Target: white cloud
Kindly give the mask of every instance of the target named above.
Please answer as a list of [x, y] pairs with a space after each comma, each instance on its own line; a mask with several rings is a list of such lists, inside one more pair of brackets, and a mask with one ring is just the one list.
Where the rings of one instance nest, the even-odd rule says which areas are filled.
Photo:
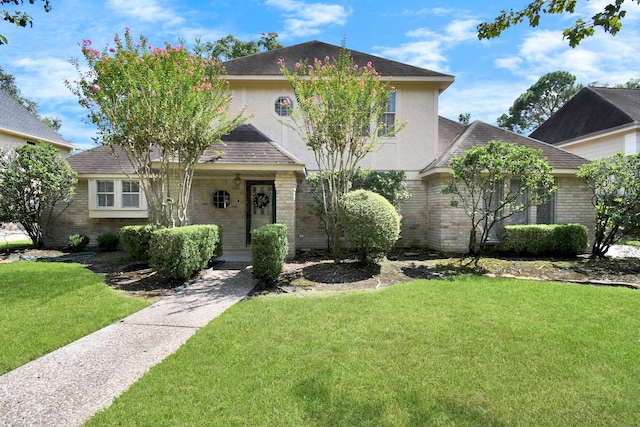
[[640, 33], [633, 28], [628, 28], [613, 37], [609, 34], [597, 33], [593, 36], [582, 41], [578, 47], [572, 49], [562, 38], [562, 32], [545, 30], [537, 31], [533, 30], [528, 33], [515, 54], [499, 58], [495, 62], [496, 67], [507, 69], [516, 75], [524, 77], [533, 82], [546, 73], [558, 70], [567, 71], [576, 76], [579, 83], [588, 84], [596, 81], [611, 84], [622, 83], [638, 75], [640, 67], [640, 59], [635, 52], [635, 48], [640, 42]]
[[177, 16], [175, 12], [158, 4], [156, 0], [137, 0], [133, 1], [129, 0], [108, 0], [107, 5], [118, 13], [129, 16], [144, 22], [165, 22], [173, 25], [183, 23], [184, 19]]
[[308, 36], [320, 33], [324, 27], [331, 26], [342, 26], [346, 24], [347, 19], [351, 12], [340, 5], [335, 5], [320, 3], [306, 3], [302, 1], [294, 0], [266, 0], [265, 4], [276, 8], [285, 12], [285, 28], [281, 33], [281, 38], [285, 39], [289, 37]]
[[75, 96], [65, 87], [64, 82], [65, 79], [73, 80], [77, 75], [76, 71], [70, 62], [60, 58], [46, 57], [38, 57], [37, 59], [29, 58], [22, 58], [15, 61], [11, 64], [20, 71], [16, 75], [17, 83], [25, 97], [32, 99], [39, 103], [45, 101], [49, 106], [56, 105], [71, 100], [75, 100]]
[[384, 56], [413, 65], [425, 68], [437, 70], [444, 72], [448, 72], [447, 59], [445, 52], [462, 43], [472, 40], [476, 40], [475, 29], [478, 21], [474, 19], [456, 19], [451, 22], [445, 27], [443, 32], [439, 33], [427, 28], [421, 28], [410, 31], [406, 33], [407, 36], [419, 40], [414, 42], [405, 43], [395, 47], [376, 47], [379, 53]]

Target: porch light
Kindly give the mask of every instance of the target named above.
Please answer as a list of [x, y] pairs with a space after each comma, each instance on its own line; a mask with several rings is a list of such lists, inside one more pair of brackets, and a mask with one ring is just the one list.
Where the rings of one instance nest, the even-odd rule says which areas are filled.
[[239, 174], [236, 174], [235, 178], [234, 179], [234, 183], [236, 187], [240, 187], [241, 182], [241, 178], [240, 178]]

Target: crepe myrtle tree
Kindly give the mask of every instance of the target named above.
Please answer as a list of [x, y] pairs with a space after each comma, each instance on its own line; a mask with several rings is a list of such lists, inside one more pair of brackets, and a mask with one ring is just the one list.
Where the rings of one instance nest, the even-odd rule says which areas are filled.
[[[40, 248], [44, 246], [44, 236], [43, 229], [48, 229], [55, 218], [53, 214], [54, 207], [61, 202], [69, 202], [70, 197], [74, 194], [74, 187], [76, 183], [76, 175], [65, 159], [60, 157], [57, 149], [50, 145], [45, 143], [36, 145], [24, 145], [17, 148], [0, 148], [0, 222], [15, 222], [21, 224], [36, 247]], [[47, 224], [42, 224], [45, 214], [47, 218]]]
[[383, 79], [370, 61], [366, 64], [355, 64], [343, 43], [338, 58], [315, 59], [311, 64], [303, 61], [288, 65], [281, 61], [281, 73], [291, 85], [295, 96], [295, 108], [291, 108], [291, 102], [284, 102], [289, 109], [295, 129], [313, 153], [320, 171], [326, 178], [326, 186], [321, 186], [324, 213], [327, 220], [324, 222], [335, 262], [340, 261], [339, 216], [339, 201], [341, 196], [349, 191], [351, 180], [360, 160], [376, 149], [381, 136], [389, 137], [398, 133], [407, 124], [399, 122], [386, 123], [383, 119], [390, 98], [395, 89], [389, 82], [390, 77]]
[[218, 60], [191, 53], [181, 45], [173, 46], [166, 42], [163, 48], [149, 46], [143, 34], [135, 43], [127, 27], [123, 40], [116, 34], [113, 47], [107, 47], [101, 52], [93, 48], [91, 40], [82, 40], [82, 53], [89, 66], [88, 71], [82, 71], [79, 62], [73, 61], [80, 77], [77, 81], [65, 83], [79, 99], [80, 104], [88, 110], [88, 119], [98, 127], [98, 143], [108, 146], [121, 148], [130, 164], [134, 167], [146, 198], [151, 225], [179, 226], [188, 224], [187, 210], [194, 170], [201, 155], [227, 134], [247, 119], [244, 105], [238, 112], [231, 112], [232, 94]]
[[589, 163], [582, 165], [577, 175], [581, 177], [592, 191], [592, 203], [595, 208], [596, 219], [595, 224], [595, 239], [592, 248], [592, 257], [604, 257], [611, 246], [619, 241], [626, 235], [640, 229], [640, 154], [626, 155], [618, 153], [608, 157], [594, 160]]
[[556, 189], [552, 174], [552, 168], [545, 158], [540, 157], [542, 151], [498, 140], [491, 140], [484, 146], [475, 146], [461, 155], [453, 157], [450, 163], [452, 178], [448, 184], [442, 189], [442, 193], [452, 195], [451, 206], [463, 208], [471, 222], [468, 249], [471, 256], [482, 252], [490, 236], [491, 230], [513, 214], [526, 211], [529, 207], [543, 204]]

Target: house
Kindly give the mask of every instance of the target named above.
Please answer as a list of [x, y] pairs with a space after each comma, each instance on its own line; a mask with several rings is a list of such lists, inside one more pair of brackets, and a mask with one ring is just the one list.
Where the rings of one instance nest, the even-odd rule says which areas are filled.
[[591, 160], [612, 155], [618, 152], [626, 154], [633, 154], [640, 153], [640, 89], [635, 89], [600, 87], [585, 87], [580, 91], [544, 123], [529, 136], [533, 138], [544, 141]]
[[55, 131], [44, 123], [37, 117], [26, 109], [5, 91], [0, 88], [0, 147], [18, 147], [25, 144], [30, 144], [35, 145], [42, 142], [46, 142], [56, 147], [62, 157], [68, 157], [76, 148]]
[[[223, 227], [223, 250], [247, 249], [253, 229], [267, 223], [277, 222], [287, 225], [290, 257], [298, 250], [326, 247], [326, 237], [321, 222], [310, 213], [307, 176], [318, 170], [313, 154], [292, 127], [293, 123], [282, 103], [286, 99], [295, 99], [291, 88], [280, 72], [280, 61], [292, 67], [297, 61], [339, 56], [340, 47], [316, 41], [296, 45], [232, 60], [224, 64], [236, 106], [246, 104], [253, 117], [245, 124], [223, 138], [224, 145], [202, 155], [195, 173], [188, 213], [192, 223], [216, 223]], [[466, 126], [438, 116], [438, 95], [453, 83], [455, 77], [351, 50], [355, 64], [364, 64], [370, 61], [383, 76], [392, 76], [396, 92], [389, 103], [387, 118], [408, 121], [408, 125], [394, 137], [382, 137], [378, 149], [364, 158], [360, 166], [382, 171], [404, 170], [411, 198], [399, 207], [403, 218], [400, 247], [425, 247], [450, 252], [463, 252], [467, 250], [469, 226], [463, 210], [450, 207], [450, 199], [439, 191], [449, 178], [447, 160], [474, 144], [483, 144], [492, 139], [500, 139], [541, 148], [554, 167], [559, 189], [558, 195], [546, 214], [528, 213], [524, 222], [582, 222], [592, 227], [593, 218], [586, 186], [572, 175], [585, 160], [558, 148], [478, 122]], [[78, 174], [79, 182], [74, 201], [59, 218], [49, 240], [50, 244], [61, 244], [69, 234], [80, 233], [89, 235], [92, 239], [107, 231], [116, 231], [121, 225], [146, 222], [147, 213], [136, 180], [121, 171], [119, 162], [108, 147], [97, 147], [69, 158], [72, 167]], [[130, 166], [125, 165], [125, 172], [134, 172]]]

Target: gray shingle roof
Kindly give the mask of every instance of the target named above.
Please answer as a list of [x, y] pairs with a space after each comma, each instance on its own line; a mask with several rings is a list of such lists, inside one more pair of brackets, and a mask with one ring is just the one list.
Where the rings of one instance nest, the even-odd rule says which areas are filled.
[[[296, 62], [305, 60], [310, 64], [316, 59], [324, 60], [326, 56], [337, 58], [342, 47], [318, 41], [312, 41], [226, 61], [223, 64], [228, 75], [260, 75], [281, 76], [279, 60], [283, 59], [290, 70]], [[371, 61], [376, 70], [383, 75], [397, 77], [431, 77], [453, 82], [453, 76], [440, 73], [357, 51], [347, 49], [356, 64], [363, 66]]]
[[27, 139], [37, 141], [42, 140], [57, 145], [71, 148], [75, 148], [59, 134], [44, 123], [16, 101], [5, 91], [0, 88], [0, 130], [5, 130], [22, 135]]
[[[449, 130], [445, 130], [447, 135], [453, 136], [448, 148], [442, 153], [439, 158], [424, 169], [423, 172], [427, 172], [432, 169], [448, 167], [450, 162], [454, 156], [459, 156], [468, 150], [475, 146], [484, 146], [491, 140], [502, 140], [506, 142], [542, 150], [542, 157], [546, 158], [550, 165], [555, 169], [577, 169], [581, 165], [589, 161], [584, 158], [568, 152], [552, 145], [487, 124], [479, 121], [475, 121], [466, 127], [463, 133], [456, 135]], [[440, 130], [443, 126], [453, 128], [450, 122], [446, 120], [440, 120]]]
[[[215, 146], [213, 150], [207, 150], [201, 158], [199, 163], [238, 164], [247, 164], [280, 165], [284, 164], [295, 165], [302, 165], [302, 162], [297, 159], [271, 140], [251, 124], [243, 124], [222, 138], [224, 146]], [[221, 156], [216, 152], [222, 152]]]
[[[211, 149], [206, 151], [198, 163], [207, 164], [267, 165], [290, 165], [303, 166], [302, 162], [297, 159], [271, 140], [251, 124], [243, 124], [222, 138], [224, 146], [217, 144]], [[105, 146], [99, 146], [69, 157], [68, 161], [72, 168], [79, 174], [109, 174], [122, 172], [119, 162], [112, 154], [111, 147]], [[128, 162], [126, 157], [117, 146], [116, 151], [128, 173], [134, 173], [134, 169]]]
[[572, 139], [603, 131], [625, 125], [636, 125], [640, 123], [640, 90], [636, 89], [585, 87], [529, 136], [553, 144], [559, 144]]

